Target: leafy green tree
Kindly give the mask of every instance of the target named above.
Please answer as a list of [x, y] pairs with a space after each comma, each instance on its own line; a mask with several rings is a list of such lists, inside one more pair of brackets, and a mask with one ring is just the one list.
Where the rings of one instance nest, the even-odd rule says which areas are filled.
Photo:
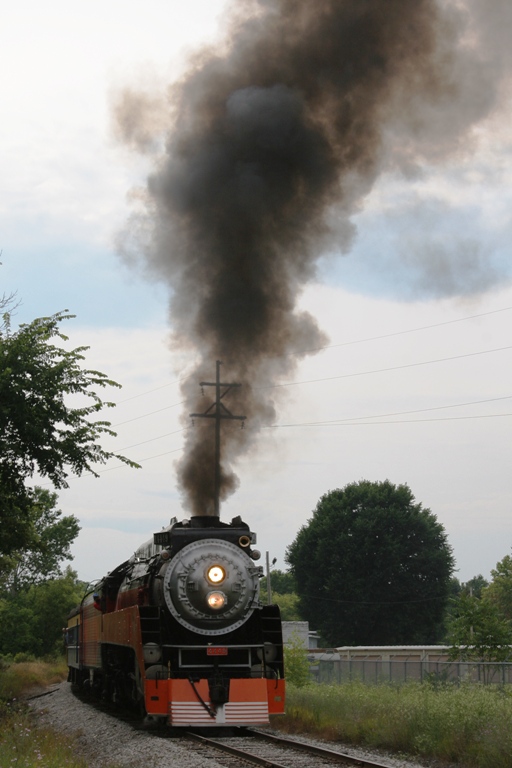
[[36, 486], [31, 493], [33, 500], [29, 512], [31, 527], [31, 543], [29, 547], [15, 550], [8, 557], [0, 558], [0, 586], [5, 591], [16, 593], [29, 586], [61, 575], [60, 564], [65, 560], [72, 560], [70, 546], [78, 534], [80, 529], [77, 518], [73, 515], [61, 517], [61, 510], [56, 509], [57, 493]]
[[467, 581], [461, 584], [461, 592], [468, 595], [480, 598], [481, 596], [482, 598], [483, 590], [488, 586], [489, 582], [480, 574]]
[[28, 652], [32, 653], [33, 641], [33, 610], [31, 606], [26, 605], [26, 599], [21, 599], [4, 598], [0, 600], [0, 655], [15, 655], [19, 652]]
[[462, 594], [470, 596], [481, 597], [484, 589], [488, 586], [487, 580], [480, 574], [465, 582], [460, 582], [456, 577], [452, 577], [450, 581], [449, 597], [448, 604], [446, 608], [444, 623], [445, 629], [444, 634], [442, 638], [443, 642], [448, 643], [448, 628], [456, 614], [458, 599]]
[[[281, 617], [283, 621], [297, 621], [301, 619], [298, 607], [299, 598], [297, 594], [291, 593], [281, 594], [272, 590], [272, 603], [278, 605], [280, 609]], [[262, 588], [260, 592], [260, 599], [263, 604], [267, 604], [268, 600], [266, 590]]]
[[298, 607], [299, 599], [297, 594], [291, 593], [281, 594], [273, 592], [273, 601], [279, 606], [282, 620], [285, 621], [300, 621], [300, 615]]
[[445, 531], [432, 512], [416, 502], [407, 484], [396, 486], [387, 480], [382, 482], [361, 481], [328, 493], [321, 498], [310, 520], [301, 529], [287, 551], [287, 559], [296, 582], [301, 616], [317, 629], [329, 645], [433, 643], [441, 636], [454, 562]]
[[[295, 580], [292, 573], [288, 571], [283, 571], [279, 569], [275, 569], [270, 572], [271, 585], [272, 593], [276, 592], [282, 595], [287, 594], [292, 594], [296, 592], [296, 587]], [[261, 581], [261, 589], [267, 591], [267, 577], [265, 576]]]
[[465, 661], [496, 662], [506, 661], [511, 657], [512, 631], [512, 623], [502, 616], [497, 606], [490, 601], [463, 593], [456, 602], [453, 618], [450, 623], [448, 636], [451, 647], [449, 653], [451, 659]]
[[[300, 615], [298, 609], [298, 604], [299, 600], [296, 591], [295, 583], [292, 573], [276, 569], [271, 571], [271, 583], [272, 603], [277, 604], [281, 612], [281, 618], [285, 621], [295, 621], [300, 620]], [[260, 587], [260, 598], [262, 603], [266, 604], [268, 599], [267, 582], [267, 576], [261, 580]]]
[[0, 600], [0, 655], [28, 653], [38, 657], [62, 652], [63, 646], [63, 629], [66, 625], [67, 616], [72, 608], [79, 603], [84, 593], [84, 584], [78, 580], [75, 572], [68, 568], [63, 576], [41, 583], [32, 585], [27, 589], [19, 593]]
[[483, 591], [483, 595], [487, 601], [492, 602], [499, 610], [505, 618], [512, 621], [512, 557], [508, 554], [501, 561], [497, 563], [496, 568], [491, 571], [492, 581]]
[[102, 409], [115, 404], [101, 401], [96, 389], [119, 385], [100, 372], [82, 368], [86, 346], [68, 351], [56, 345], [53, 339], [68, 340], [60, 330], [60, 323], [73, 315], [58, 313], [50, 317], [36, 319], [12, 332], [7, 312], [0, 330], [0, 553], [6, 556], [19, 549], [32, 546], [35, 533], [30, 513], [33, 503], [33, 494], [25, 485], [36, 471], [43, 477], [47, 477], [57, 489], [67, 487], [67, 477], [70, 472], [79, 475], [87, 471], [97, 476], [94, 467], [114, 457], [131, 466], [138, 466], [124, 457], [102, 449], [99, 440], [104, 435], [115, 435], [107, 421], [96, 418]]

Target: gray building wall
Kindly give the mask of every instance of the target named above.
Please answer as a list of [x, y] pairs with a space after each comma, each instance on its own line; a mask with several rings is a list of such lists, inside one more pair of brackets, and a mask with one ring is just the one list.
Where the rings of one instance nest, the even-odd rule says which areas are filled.
[[283, 641], [285, 645], [294, 642], [300, 642], [306, 650], [309, 648], [309, 622], [305, 621], [282, 621]]

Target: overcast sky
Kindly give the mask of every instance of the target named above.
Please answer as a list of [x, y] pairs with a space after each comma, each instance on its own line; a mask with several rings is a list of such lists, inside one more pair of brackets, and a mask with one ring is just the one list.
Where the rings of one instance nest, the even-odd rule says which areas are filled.
[[[511, 549], [512, 300], [511, 229], [511, 99], [504, 99], [451, 159], [413, 174], [383, 173], [352, 220], [358, 231], [348, 253], [327, 255], [299, 300], [330, 338], [327, 346], [301, 364], [294, 379], [268, 391], [268, 398], [277, 403], [277, 423], [259, 433], [258, 450], [236, 466], [241, 486], [220, 511], [223, 521], [240, 514], [258, 534], [258, 546], [284, 568], [284, 552], [325, 492], [362, 479], [408, 483], [417, 500], [434, 512], [448, 533], [462, 582], [480, 573], [486, 576]], [[87, 364], [108, 374], [124, 387], [110, 396], [119, 405], [108, 414], [119, 436], [104, 445], [141, 463], [142, 470], [131, 470], [114, 461], [100, 471], [100, 477], [70, 478], [70, 488], [58, 495], [61, 510], [77, 516], [83, 529], [73, 547], [74, 566], [83, 580], [97, 579], [113, 569], [173, 516], [183, 517], [173, 463], [180, 454], [183, 438], [179, 381], [190, 361], [171, 350], [167, 288], [124, 264], [116, 253], [116, 237], [130, 214], [133, 189], [145, 183], [150, 161], [127, 151], [116, 139], [111, 112], [116, 93], [128, 86], [161, 92], [181, 74], [188, 53], [205, 41], [214, 45], [222, 30], [224, 0], [190, 0], [186, 4], [156, 0], [45, 4], [22, 0], [4, 12], [0, 29], [1, 105], [0, 234], [2, 291], [18, 295], [15, 323], [67, 309], [77, 316], [63, 327], [73, 346], [90, 345]]]

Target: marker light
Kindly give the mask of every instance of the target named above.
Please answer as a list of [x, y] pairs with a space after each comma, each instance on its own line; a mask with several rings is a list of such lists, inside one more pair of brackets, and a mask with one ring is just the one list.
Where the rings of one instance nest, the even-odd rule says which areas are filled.
[[219, 591], [215, 592], [210, 592], [207, 597], [207, 600], [209, 607], [215, 610], [219, 610], [223, 608], [227, 602], [226, 595]]
[[210, 582], [214, 584], [219, 584], [223, 582], [226, 576], [226, 572], [225, 572], [224, 568], [219, 565], [213, 565], [208, 569], [207, 573], [207, 577]]

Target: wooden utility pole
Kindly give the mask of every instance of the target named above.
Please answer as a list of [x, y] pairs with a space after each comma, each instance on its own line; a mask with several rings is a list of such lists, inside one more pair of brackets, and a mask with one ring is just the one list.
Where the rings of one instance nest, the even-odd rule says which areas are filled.
[[216, 392], [214, 401], [204, 413], [196, 413], [190, 414], [190, 418], [206, 418], [215, 419], [215, 440], [214, 481], [214, 504], [215, 516], [220, 517], [220, 512], [221, 457], [220, 440], [221, 434], [220, 430], [221, 420], [226, 419], [245, 421], [246, 416], [236, 415], [232, 414], [221, 401], [229, 392], [232, 388], [241, 386], [241, 384], [235, 383], [222, 383], [220, 380], [220, 371], [221, 361], [216, 361], [216, 382], [200, 382], [201, 387], [211, 386], [215, 388]]

